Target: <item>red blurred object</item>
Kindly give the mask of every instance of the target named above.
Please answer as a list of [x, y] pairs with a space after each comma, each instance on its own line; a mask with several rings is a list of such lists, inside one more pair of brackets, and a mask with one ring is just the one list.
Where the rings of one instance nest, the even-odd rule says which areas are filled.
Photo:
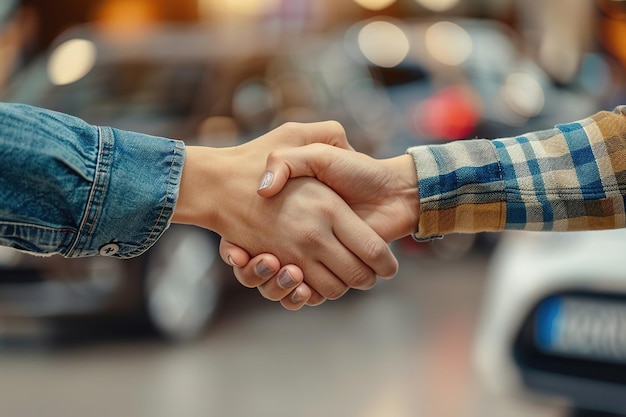
[[476, 128], [480, 115], [479, 106], [476, 99], [466, 87], [458, 86], [451, 86], [440, 90], [423, 102], [413, 108], [411, 112], [411, 118], [414, 129], [436, 139], [443, 140], [462, 139], [468, 137]]

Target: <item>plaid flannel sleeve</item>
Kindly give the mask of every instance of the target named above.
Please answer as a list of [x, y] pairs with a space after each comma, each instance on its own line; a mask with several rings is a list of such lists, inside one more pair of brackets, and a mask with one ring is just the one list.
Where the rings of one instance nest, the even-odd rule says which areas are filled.
[[580, 121], [556, 126], [552, 129], [509, 138], [489, 140], [481, 139], [453, 142], [442, 145], [419, 146], [408, 149], [415, 162], [419, 184], [420, 218], [415, 238], [420, 239], [452, 233], [470, 233], [507, 230], [561, 231], [606, 229], [626, 227], [626, 106], [619, 106], [612, 112], [603, 111]]

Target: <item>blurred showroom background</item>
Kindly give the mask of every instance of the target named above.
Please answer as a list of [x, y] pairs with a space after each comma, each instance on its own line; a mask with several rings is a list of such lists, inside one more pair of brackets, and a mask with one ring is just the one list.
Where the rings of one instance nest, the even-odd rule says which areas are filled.
[[[152, 251], [136, 260], [36, 258], [0, 247], [0, 414], [4, 416], [183, 416], [220, 415], [245, 416], [442, 417], [626, 415], [626, 306], [626, 271], [616, 262], [626, 247], [620, 233], [455, 235], [426, 244], [407, 239], [392, 244], [401, 266], [398, 276], [367, 292], [351, 292], [340, 300], [292, 313], [239, 286], [217, 255], [217, 236], [194, 228], [173, 227]], [[192, 144], [227, 147], [256, 137], [286, 121], [339, 120], [355, 149], [379, 158], [396, 156], [412, 145], [475, 138], [507, 137], [575, 120], [626, 103], [626, 0], [0, 0], [0, 100], [38, 105], [78, 116], [90, 122], [180, 139]]]

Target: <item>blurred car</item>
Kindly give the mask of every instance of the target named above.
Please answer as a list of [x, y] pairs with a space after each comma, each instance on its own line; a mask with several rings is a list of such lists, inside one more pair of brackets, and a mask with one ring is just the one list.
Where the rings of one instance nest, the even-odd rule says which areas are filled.
[[217, 260], [217, 239], [208, 232], [196, 228], [173, 225], [147, 255], [129, 261], [103, 257], [67, 260], [59, 256], [37, 257], [5, 247], [0, 247], [0, 345], [23, 341], [48, 342], [61, 342], [77, 340], [101, 339], [116, 335], [145, 335], [149, 331], [156, 331], [165, 338], [177, 341], [187, 340], [197, 337], [211, 321], [219, 301], [225, 269], [222, 262]]
[[[7, 248], [0, 248], [0, 335], [8, 340], [18, 336], [53, 338], [70, 336], [74, 333], [127, 330], [141, 333], [149, 327], [171, 340], [188, 340], [200, 335], [214, 317], [225, 279], [231, 277], [218, 256], [218, 237], [213, 233], [188, 226], [173, 225], [149, 252], [140, 258], [122, 261], [108, 258], [72, 259], [35, 257]], [[145, 36], [122, 40], [113, 35], [100, 33], [93, 26], [72, 29], [57, 41], [49, 54], [21, 73], [2, 100], [32, 104], [79, 116], [92, 123], [183, 139], [191, 143], [200, 143], [199, 129], [222, 98], [220, 90], [226, 87], [225, 69], [230, 65], [237, 68], [255, 57], [248, 47], [227, 50], [225, 44], [214, 45], [207, 31], [182, 31], [178, 28], [160, 28]], [[217, 131], [211, 133], [215, 146], [219, 145], [221, 139], [230, 144], [236, 139], [232, 122], [216, 119], [212, 125]], [[231, 98], [226, 91], [223, 98]]]
[[476, 362], [480, 373], [489, 387], [500, 394], [513, 395], [527, 395], [544, 400], [551, 400], [567, 404], [574, 415], [597, 416], [626, 415], [626, 281], [626, 272], [622, 258], [626, 248], [626, 229], [605, 231], [556, 233], [516, 232], [509, 233], [501, 240], [492, 260], [487, 290], [476, 343]]
[[[188, 143], [211, 146], [235, 145], [260, 135], [286, 121], [306, 122], [333, 119], [342, 122], [355, 149], [377, 157], [396, 156], [412, 145], [466, 137], [490, 131], [500, 136], [530, 127], [533, 119], [549, 125], [574, 117], [566, 103], [576, 102], [578, 112], [594, 106], [601, 96], [555, 88], [520, 51], [510, 33], [500, 25], [486, 21], [430, 22], [375, 21], [361, 22], [333, 33], [290, 38], [255, 27], [187, 25], [156, 26], [136, 32], [121, 33], [90, 25], [70, 29], [53, 44], [49, 53], [20, 73], [1, 100], [31, 104], [75, 115], [91, 123], [184, 140]], [[227, 272], [221, 271], [213, 255], [195, 263], [188, 260], [217, 252], [217, 237], [211, 233], [182, 227], [172, 228], [146, 256], [134, 261], [33, 259], [22, 254], [7, 255], [0, 277], [0, 327], [9, 317], [14, 325], [35, 317], [38, 324], [51, 318], [90, 318], [115, 316], [125, 318], [140, 306], [149, 322], [167, 337], [178, 339], [194, 338], [212, 319]], [[460, 235], [433, 242], [435, 256], [460, 257], [474, 245], [473, 236]], [[188, 235], [197, 251], [191, 259], [183, 250], [169, 250], [187, 244]], [[32, 306], [45, 305], [44, 299], [56, 305], [54, 309], [36, 310]], [[86, 297], [77, 298], [75, 290], [84, 284]], [[558, 106], [542, 106], [554, 97], [559, 97]], [[106, 281], [106, 292], [93, 290]], [[125, 307], [111, 307], [126, 298]], [[463, 46], [450, 49], [450, 42]]]
[[404, 152], [406, 147], [427, 143], [434, 143], [478, 137], [489, 138], [513, 136], [530, 131], [550, 128], [557, 124], [583, 118], [604, 108], [610, 100], [612, 89], [619, 77], [611, 73], [610, 62], [599, 54], [589, 53], [581, 59], [579, 72], [570, 85], [561, 85], [547, 74], [523, 48], [519, 36], [509, 27], [497, 21], [461, 18], [442, 20], [400, 21], [392, 19], [376, 18], [354, 24], [345, 34], [346, 51], [356, 60], [368, 66], [375, 82], [381, 85], [387, 93], [389, 109], [382, 115], [389, 119], [391, 136], [386, 143], [387, 147], [377, 150], [384, 156], [394, 156]]
[[[154, 26], [145, 32], [121, 36], [90, 26], [73, 28], [56, 41], [47, 55], [21, 73], [2, 101], [26, 103], [78, 116], [91, 123], [184, 140], [188, 144], [215, 146], [234, 145], [258, 136], [285, 121], [312, 121], [338, 119], [345, 125], [356, 148], [363, 148], [365, 132], [347, 110], [344, 83], [370, 77], [367, 68], [340, 55], [328, 56], [328, 43], [319, 39], [293, 43], [286, 39], [268, 37], [253, 28], [186, 26]], [[173, 225], [152, 249], [138, 259], [120, 260], [106, 258], [72, 259], [35, 257], [6, 248], [0, 248], [0, 336], [35, 334], [53, 335], [75, 330], [103, 329], [103, 322], [112, 323], [114, 328], [137, 330], [147, 325], [171, 340], [186, 340], [196, 338], [211, 321], [228, 282], [235, 282], [229, 270], [218, 257], [218, 235], [197, 228]], [[310, 63], [316, 60], [340, 67], [340, 72], [329, 74], [330, 67], [320, 71]], [[377, 89], [370, 98], [382, 93]]]

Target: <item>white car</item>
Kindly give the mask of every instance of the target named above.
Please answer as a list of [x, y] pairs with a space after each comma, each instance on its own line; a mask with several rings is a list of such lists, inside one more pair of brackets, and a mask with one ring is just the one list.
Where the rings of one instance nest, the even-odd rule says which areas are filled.
[[574, 409], [594, 413], [610, 413], [623, 414], [626, 410], [626, 265], [626, 229], [586, 232], [511, 232], [504, 235], [494, 254], [489, 274], [489, 282], [476, 342], [475, 360], [479, 372], [489, 387], [502, 393], [532, 393], [566, 402]]

